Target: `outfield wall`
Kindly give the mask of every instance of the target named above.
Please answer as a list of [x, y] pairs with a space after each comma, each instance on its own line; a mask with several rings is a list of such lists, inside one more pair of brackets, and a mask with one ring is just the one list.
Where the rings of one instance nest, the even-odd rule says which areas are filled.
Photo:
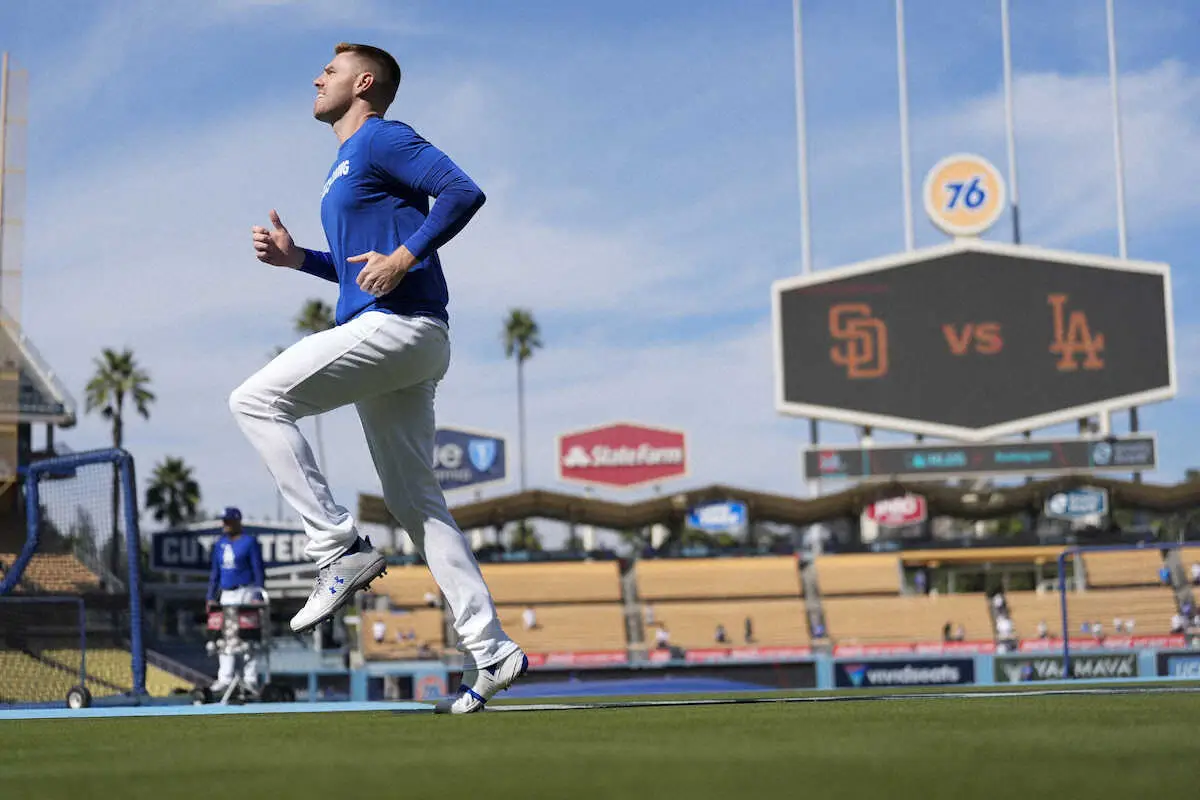
[[[712, 683], [727, 682], [731, 690], [776, 690], [947, 687], [1046, 683], [1065, 680], [1061, 648], [1035, 647], [1013, 652], [996, 652], [994, 647], [980, 647], [981, 652], [970, 652], [968, 643], [957, 643], [960, 647], [925, 653], [914, 647], [867, 653], [860, 652], [787, 654], [778, 651], [797, 648], [736, 648], [732, 650], [655, 653], [654, 658], [632, 661], [624, 653], [538, 654], [531, 657], [531, 669], [521, 683], [524, 688], [540, 685], [561, 694], [564, 687], [576, 684], [583, 695], [608, 682], [630, 681], [661, 682], [664, 691], [675, 682], [702, 680]], [[1200, 680], [1200, 641], [1186, 647], [1182, 637], [1154, 637], [1169, 640], [1165, 646], [1093, 646], [1076, 650], [1072, 642], [1070, 683]], [[349, 699], [360, 701], [381, 699], [384, 678], [400, 681], [401, 699], [430, 700], [459, 685], [461, 671], [436, 662], [375, 662], [349, 673]], [[302, 698], [310, 696], [304, 689], [316, 689], [319, 680], [314, 674], [299, 686]]]

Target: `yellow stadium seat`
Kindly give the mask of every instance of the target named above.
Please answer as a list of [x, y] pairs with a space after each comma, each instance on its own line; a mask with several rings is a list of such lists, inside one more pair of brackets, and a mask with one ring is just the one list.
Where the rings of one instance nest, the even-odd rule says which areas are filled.
[[830, 637], [840, 644], [859, 644], [883, 642], [941, 641], [945, 623], [950, 622], [952, 627], [961, 624], [967, 640], [992, 640], [993, 634], [986, 595], [980, 593], [884, 597], [838, 597], [824, 599], [822, 605]]
[[[1113, 620], [1134, 621], [1134, 635], [1160, 635], [1169, 633], [1171, 619], [1177, 608], [1172, 590], [1166, 587], [1136, 589], [1107, 589], [1068, 593], [1067, 601], [1069, 633], [1073, 637], [1087, 635], [1079, 627], [1085, 622], [1100, 622], [1105, 635], [1114, 635]], [[1058, 592], [1019, 592], [1006, 595], [1016, 634], [1023, 639], [1037, 636], [1037, 623], [1045, 621], [1050, 636], [1062, 637], [1061, 610], [1061, 598]]]
[[638, 594], [642, 601], [752, 597], [786, 597], [799, 598], [802, 594], [798, 564], [793, 556], [765, 556], [761, 557], [700, 559], [650, 559], [639, 561], [636, 567]]
[[627, 643], [623, 607], [616, 603], [584, 603], [572, 605], [533, 606], [536, 615], [537, 627], [531, 630], [525, 630], [522, 618], [524, 606], [498, 606], [498, 612], [503, 629], [529, 653], [625, 650]]
[[[407, 613], [363, 611], [361, 626], [364, 658], [371, 660], [399, 660], [415, 658], [422, 643], [440, 654], [447, 647], [444, 638], [444, 619], [441, 610], [422, 609]], [[386, 626], [382, 642], [375, 642], [374, 625], [379, 620]], [[401, 640], [397, 634], [410, 632], [415, 635], [415, 639]]]
[[[764, 600], [726, 601], [660, 602], [654, 604], [655, 625], [645, 628], [646, 647], [654, 647], [655, 628], [661, 626], [669, 632], [669, 644], [685, 648], [702, 648], [760, 646], [807, 646], [810, 642], [804, 602], [796, 599], [770, 599]], [[753, 641], [747, 644], [744, 639], [744, 620], [751, 617], [753, 630]], [[723, 625], [728, 638], [725, 644], [716, 643], [715, 634], [717, 624]]]
[[1158, 572], [1164, 564], [1161, 553], [1156, 547], [1136, 550], [1104, 552], [1085, 552], [1081, 553], [1086, 573], [1088, 586], [1095, 587], [1153, 586], [1159, 582]]
[[847, 554], [818, 556], [815, 560], [817, 580], [822, 597], [830, 597], [839, 595], [898, 594], [901, 588], [901, 564], [898, 554], [873, 554]]
[[[27, 591], [32, 588], [48, 593], [73, 594], [96, 590], [100, 587], [98, 577], [80, 562], [78, 558], [70, 554], [35, 553], [26, 566], [18, 587]], [[0, 553], [0, 562], [9, 567], [17, 560], [18, 553]]]

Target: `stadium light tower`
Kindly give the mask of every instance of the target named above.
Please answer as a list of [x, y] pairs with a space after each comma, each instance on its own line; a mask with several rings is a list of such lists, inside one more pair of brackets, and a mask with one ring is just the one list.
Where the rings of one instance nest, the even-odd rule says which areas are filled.
[[[800, 195], [801, 261], [801, 271], [805, 276], [812, 272], [811, 218], [809, 184], [806, 109], [801, 0], [793, 0], [794, 68], [796, 103], [798, 182]], [[809, 443], [814, 446], [819, 443], [819, 422], [815, 419], [809, 418]], [[808, 484], [808, 495], [815, 497], [820, 493], [820, 481], [810, 480]]]
[[[1119, 89], [1114, 0], [1106, 0], [1106, 25], [1114, 152], [1118, 238], [1118, 255], [1125, 260], [1128, 256], [1123, 152], [1119, 98]], [[1129, 422], [1131, 432], [1138, 432], [1139, 426], [1138, 408], [1136, 406], [1129, 409]], [[1134, 482], [1140, 482], [1142, 478], [1141, 473], [1133, 473]]]
[[896, 13], [897, 61], [902, 184], [905, 251], [912, 251], [915, 246], [914, 224], [912, 204], [910, 143], [909, 136], [909, 116], [906, 35], [904, 17], [904, 0], [896, 0], [895, 8]]

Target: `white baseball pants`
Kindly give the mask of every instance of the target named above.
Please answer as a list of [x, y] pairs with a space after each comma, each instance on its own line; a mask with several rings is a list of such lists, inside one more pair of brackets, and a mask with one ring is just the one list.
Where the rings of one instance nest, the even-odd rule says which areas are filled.
[[[253, 594], [254, 590], [244, 587], [239, 589], [223, 590], [219, 597], [219, 602], [222, 607], [232, 606], [237, 607], [248, 605], [254, 602]], [[217, 679], [217, 686], [225, 687], [234, 681], [236, 665], [236, 656], [228, 653], [219, 653], [218, 658], [219, 669]], [[243, 673], [243, 680], [250, 685], [257, 685], [259, 679], [257, 658], [255, 649], [251, 648], [244, 654]]]
[[449, 512], [432, 468], [435, 429], [434, 402], [436, 387], [448, 368], [450, 355], [449, 332], [440, 320], [369, 311], [335, 328], [307, 336], [279, 355], [230, 394], [230, 406], [241, 429], [264, 461], [285, 500], [300, 516], [309, 539], [306, 555], [324, 567], [354, 543], [359, 534], [352, 513], [336, 502], [296, 421], [354, 403], [382, 486], [386, 505], [426, 561], [451, 610], [461, 646], [478, 666], [488, 666], [510, 655], [517, 648], [501, 628], [492, 599], [470, 547]]

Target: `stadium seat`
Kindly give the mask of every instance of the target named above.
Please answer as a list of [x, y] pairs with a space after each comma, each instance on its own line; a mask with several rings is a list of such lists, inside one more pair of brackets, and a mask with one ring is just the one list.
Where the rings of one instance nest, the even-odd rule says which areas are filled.
[[[132, 689], [131, 653], [127, 650], [118, 648], [95, 648], [89, 647], [86, 652], [86, 669], [89, 677], [98, 679], [127, 691]], [[176, 689], [191, 690], [193, 684], [152, 664], [147, 663], [145, 676], [146, 690], [151, 696], [168, 696]], [[77, 668], [80, 660], [80, 651], [76, 648], [56, 648], [40, 651], [41, 657], [68, 668]]]
[[[481, 565], [481, 570], [497, 604], [620, 601], [621, 595], [617, 562], [554, 562]], [[415, 608], [425, 606], [425, 593], [441, 594], [426, 566], [411, 566], [393, 566], [372, 587], [373, 592], [387, 595], [392, 604], [400, 607]]]
[[818, 556], [815, 560], [817, 580], [822, 597], [843, 595], [896, 594], [900, 592], [902, 572], [899, 556], [894, 554], [847, 554]]
[[[1169, 633], [1171, 618], [1177, 608], [1172, 590], [1166, 587], [1137, 589], [1111, 589], [1068, 593], [1068, 620], [1071, 636], [1087, 636], [1080, 628], [1083, 622], [1100, 622], [1105, 635], [1115, 634], [1112, 623], [1115, 618], [1135, 621], [1134, 635], [1159, 635]], [[1035, 638], [1038, 622], [1045, 621], [1050, 635], [1058, 638], [1062, 635], [1060, 595], [1056, 592], [1019, 592], [1006, 594], [1011, 615], [1017, 635], [1022, 638]]]
[[1163, 565], [1162, 552], [1155, 547], [1137, 550], [1106, 552], [1081, 553], [1087, 578], [1087, 585], [1091, 587], [1110, 587], [1153, 586], [1159, 583], [1158, 573]]
[[[55, 702], [62, 701], [70, 689], [79, 683], [78, 659], [74, 662], [75, 669], [66, 669], [55, 666], [18, 650], [0, 649], [0, 702]], [[90, 680], [86, 683], [90, 692], [97, 697], [115, 694], [116, 690]]]
[[418, 608], [426, 605], [424, 597], [427, 592], [440, 596], [440, 591], [427, 567], [423, 565], [401, 566], [390, 565], [386, 574], [377, 579], [372, 585], [370, 590], [373, 594], [386, 595], [393, 606], [404, 608]]
[[485, 564], [480, 567], [497, 605], [533, 603], [595, 602], [619, 602], [621, 598], [619, 567], [616, 561], [595, 562], [557, 562], [501, 564]]
[[623, 607], [616, 603], [535, 606], [537, 628], [525, 630], [522, 618], [523, 606], [499, 606], [498, 611], [503, 629], [529, 653], [624, 650], [627, 646]]
[[975, 547], [956, 549], [908, 550], [900, 553], [900, 558], [906, 566], [934, 566], [995, 563], [1036, 565], [1043, 564], [1053, 564], [1064, 549], [1062, 546], [1044, 545], [1042, 546], [996, 547]]
[[[810, 642], [804, 602], [797, 599], [769, 599], [765, 600], [670, 602], [654, 603], [655, 626], [646, 626], [646, 647], [654, 647], [655, 627], [661, 626], [669, 632], [671, 645], [685, 648], [702, 648], [754, 646], [807, 646]], [[752, 619], [754, 640], [747, 644], [744, 639], [744, 622], [747, 617]], [[724, 625], [728, 640], [725, 644], [717, 643], [714, 637], [717, 624]]]
[[1194, 546], [1188, 547], [1180, 548], [1179, 553], [1180, 562], [1183, 568], [1185, 578], [1189, 583], [1191, 580], [1191, 567], [1193, 563], [1200, 563], [1200, 547]]
[[834, 641], [840, 644], [856, 644], [884, 642], [942, 641], [944, 623], [949, 622], [954, 626], [962, 624], [967, 640], [991, 640], [993, 635], [986, 595], [979, 593], [922, 596], [874, 597], [844, 597], [824, 599], [822, 603], [827, 630]]
[[763, 557], [687, 559], [648, 559], [637, 562], [636, 571], [639, 598], [644, 601], [754, 597], [784, 597], [799, 598], [802, 594], [798, 564], [793, 556], [765, 556]]
[[[363, 611], [361, 626], [364, 658], [371, 660], [396, 660], [415, 657], [419, 647], [424, 644], [441, 654], [447, 645], [444, 640], [444, 619], [441, 610], [425, 609], [407, 613]], [[376, 642], [374, 636], [374, 624], [377, 620], [385, 623], [386, 631], [382, 642]], [[400, 641], [397, 634], [411, 632], [415, 634], [415, 639]]]
[[[26, 566], [17, 589], [26, 593], [33, 592], [55, 594], [76, 594], [99, 589], [99, 581], [96, 575], [80, 562], [78, 558], [70, 554], [35, 553]], [[9, 552], [0, 553], [0, 562], [7, 570], [16, 560], [19, 554]]]

